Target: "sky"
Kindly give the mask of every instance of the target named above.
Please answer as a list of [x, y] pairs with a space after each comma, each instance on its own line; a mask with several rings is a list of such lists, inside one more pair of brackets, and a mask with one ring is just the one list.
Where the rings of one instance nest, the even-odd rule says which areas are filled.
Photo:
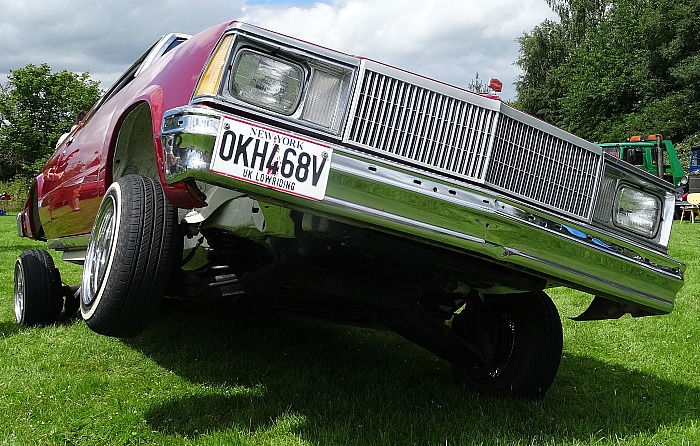
[[213, 25], [232, 20], [240, 20], [354, 55], [363, 56], [461, 87], [466, 87], [478, 77], [486, 83], [491, 77], [503, 81], [502, 99], [509, 100], [517, 98], [514, 83], [521, 72], [514, 64], [519, 52], [518, 38], [546, 19], [557, 18], [543, 0], [215, 0], [123, 1], [105, 2], [98, 0], [45, 0], [39, 3], [20, 0], [0, 0], [0, 83], [4, 83], [10, 71], [31, 64], [48, 64], [53, 71], [87, 72], [105, 90], [152, 44], [162, 35], [172, 32], [195, 34]]

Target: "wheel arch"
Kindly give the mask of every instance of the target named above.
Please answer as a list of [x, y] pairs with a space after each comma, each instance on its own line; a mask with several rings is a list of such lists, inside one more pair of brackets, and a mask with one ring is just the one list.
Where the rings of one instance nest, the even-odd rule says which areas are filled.
[[153, 128], [153, 117], [150, 104], [146, 101], [140, 101], [130, 108], [122, 119], [117, 131], [113, 150], [110, 158], [109, 167], [111, 172], [109, 184], [128, 174], [137, 174], [158, 180], [160, 179], [158, 163], [155, 151], [157, 150]]
[[145, 98], [133, 104], [126, 112], [115, 130], [115, 135], [107, 167], [107, 185], [129, 174], [136, 174], [153, 179], [160, 182], [169, 201], [178, 208], [189, 208], [207, 206], [200, 194], [189, 185], [182, 183], [171, 184], [166, 183], [163, 170], [162, 149], [160, 139], [160, 122], [162, 118], [162, 90], [158, 89]]

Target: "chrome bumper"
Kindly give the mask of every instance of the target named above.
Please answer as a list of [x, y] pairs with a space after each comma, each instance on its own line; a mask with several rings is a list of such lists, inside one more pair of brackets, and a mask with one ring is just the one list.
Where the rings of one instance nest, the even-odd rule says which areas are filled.
[[16, 219], [18, 236], [21, 237], [26, 237], [27, 235], [24, 230], [24, 212], [21, 212], [17, 214]]
[[[196, 180], [243, 192], [257, 199], [359, 226], [368, 227], [475, 255], [546, 278], [551, 286], [562, 285], [624, 303], [628, 303], [652, 314], [668, 313], [672, 310], [675, 296], [683, 284], [684, 264], [656, 250], [602, 229], [597, 229], [573, 219], [529, 206], [475, 184], [459, 183], [448, 178], [429, 174], [364, 153], [333, 145], [334, 151], [325, 199], [312, 201], [196, 168], [172, 174], [166, 173], [166, 181], [170, 184], [186, 180]], [[174, 114], [166, 114], [162, 135], [164, 149], [176, 137], [205, 155], [212, 153], [219, 119], [211, 110], [201, 113], [193, 108], [189, 111], [178, 110], [178, 119], [167, 119]]]

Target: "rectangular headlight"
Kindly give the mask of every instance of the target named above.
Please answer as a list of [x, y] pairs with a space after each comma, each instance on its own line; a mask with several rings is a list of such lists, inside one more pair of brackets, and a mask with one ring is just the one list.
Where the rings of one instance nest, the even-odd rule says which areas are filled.
[[615, 199], [615, 203], [613, 211], [613, 220], [615, 225], [640, 235], [651, 238], [656, 234], [662, 210], [662, 204], [660, 199], [656, 196], [626, 185], [618, 189]]
[[304, 70], [299, 66], [290, 62], [248, 50], [239, 52], [233, 71], [231, 93], [235, 98], [253, 105], [268, 109], [284, 115], [291, 115], [296, 111], [301, 95], [304, 76]]

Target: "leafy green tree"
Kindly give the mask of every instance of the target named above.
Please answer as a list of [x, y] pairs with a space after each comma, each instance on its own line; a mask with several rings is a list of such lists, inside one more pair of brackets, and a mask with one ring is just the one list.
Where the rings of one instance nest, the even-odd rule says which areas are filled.
[[520, 56], [517, 62], [524, 72], [517, 82], [518, 105], [528, 112], [592, 141], [617, 141], [638, 133], [661, 133], [679, 142], [695, 138], [700, 130], [700, 90], [696, 87], [700, 74], [700, 0], [689, 0], [546, 0], [560, 18], [559, 22], [545, 21], [520, 38]]
[[30, 64], [25, 67], [11, 71], [6, 83], [0, 86], [0, 180], [8, 180], [18, 176], [31, 176], [36, 174], [53, 151], [58, 138], [75, 124], [76, 116], [82, 111], [87, 111], [97, 100], [101, 93], [99, 82], [91, 80], [87, 73], [78, 74], [66, 71], [52, 73], [50, 67], [45, 64], [38, 66]]
[[547, 20], [535, 27], [531, 33], [525, 35], [519, 39], [520, 47], [520, 56], [516, 64], [522, 68], [524, 73], [516, 84], [518, 98], [515, 105], [548, 122], [557, 123], [561, 122], [561, 113], [559, 101], [563, 94], [562, 80], [558, 70], [565, 62], [571, 52], [570, 43], [561, 24]]
[[473, 92], [478, 93], [487, 93], [490, 91], [488, 85], [483, 82], [479, 75], [478, 70], [475, 74], [475, 78], [469, 81], [467, 85], [467, 89]]
[[560, 18], [560, 25], [565, 34], [568, 41], [575, 46], [577, 46], [584, 42], [591, 31], [595, 29], [603, 20], [613, 0], [545, 0], [548, 5]]

